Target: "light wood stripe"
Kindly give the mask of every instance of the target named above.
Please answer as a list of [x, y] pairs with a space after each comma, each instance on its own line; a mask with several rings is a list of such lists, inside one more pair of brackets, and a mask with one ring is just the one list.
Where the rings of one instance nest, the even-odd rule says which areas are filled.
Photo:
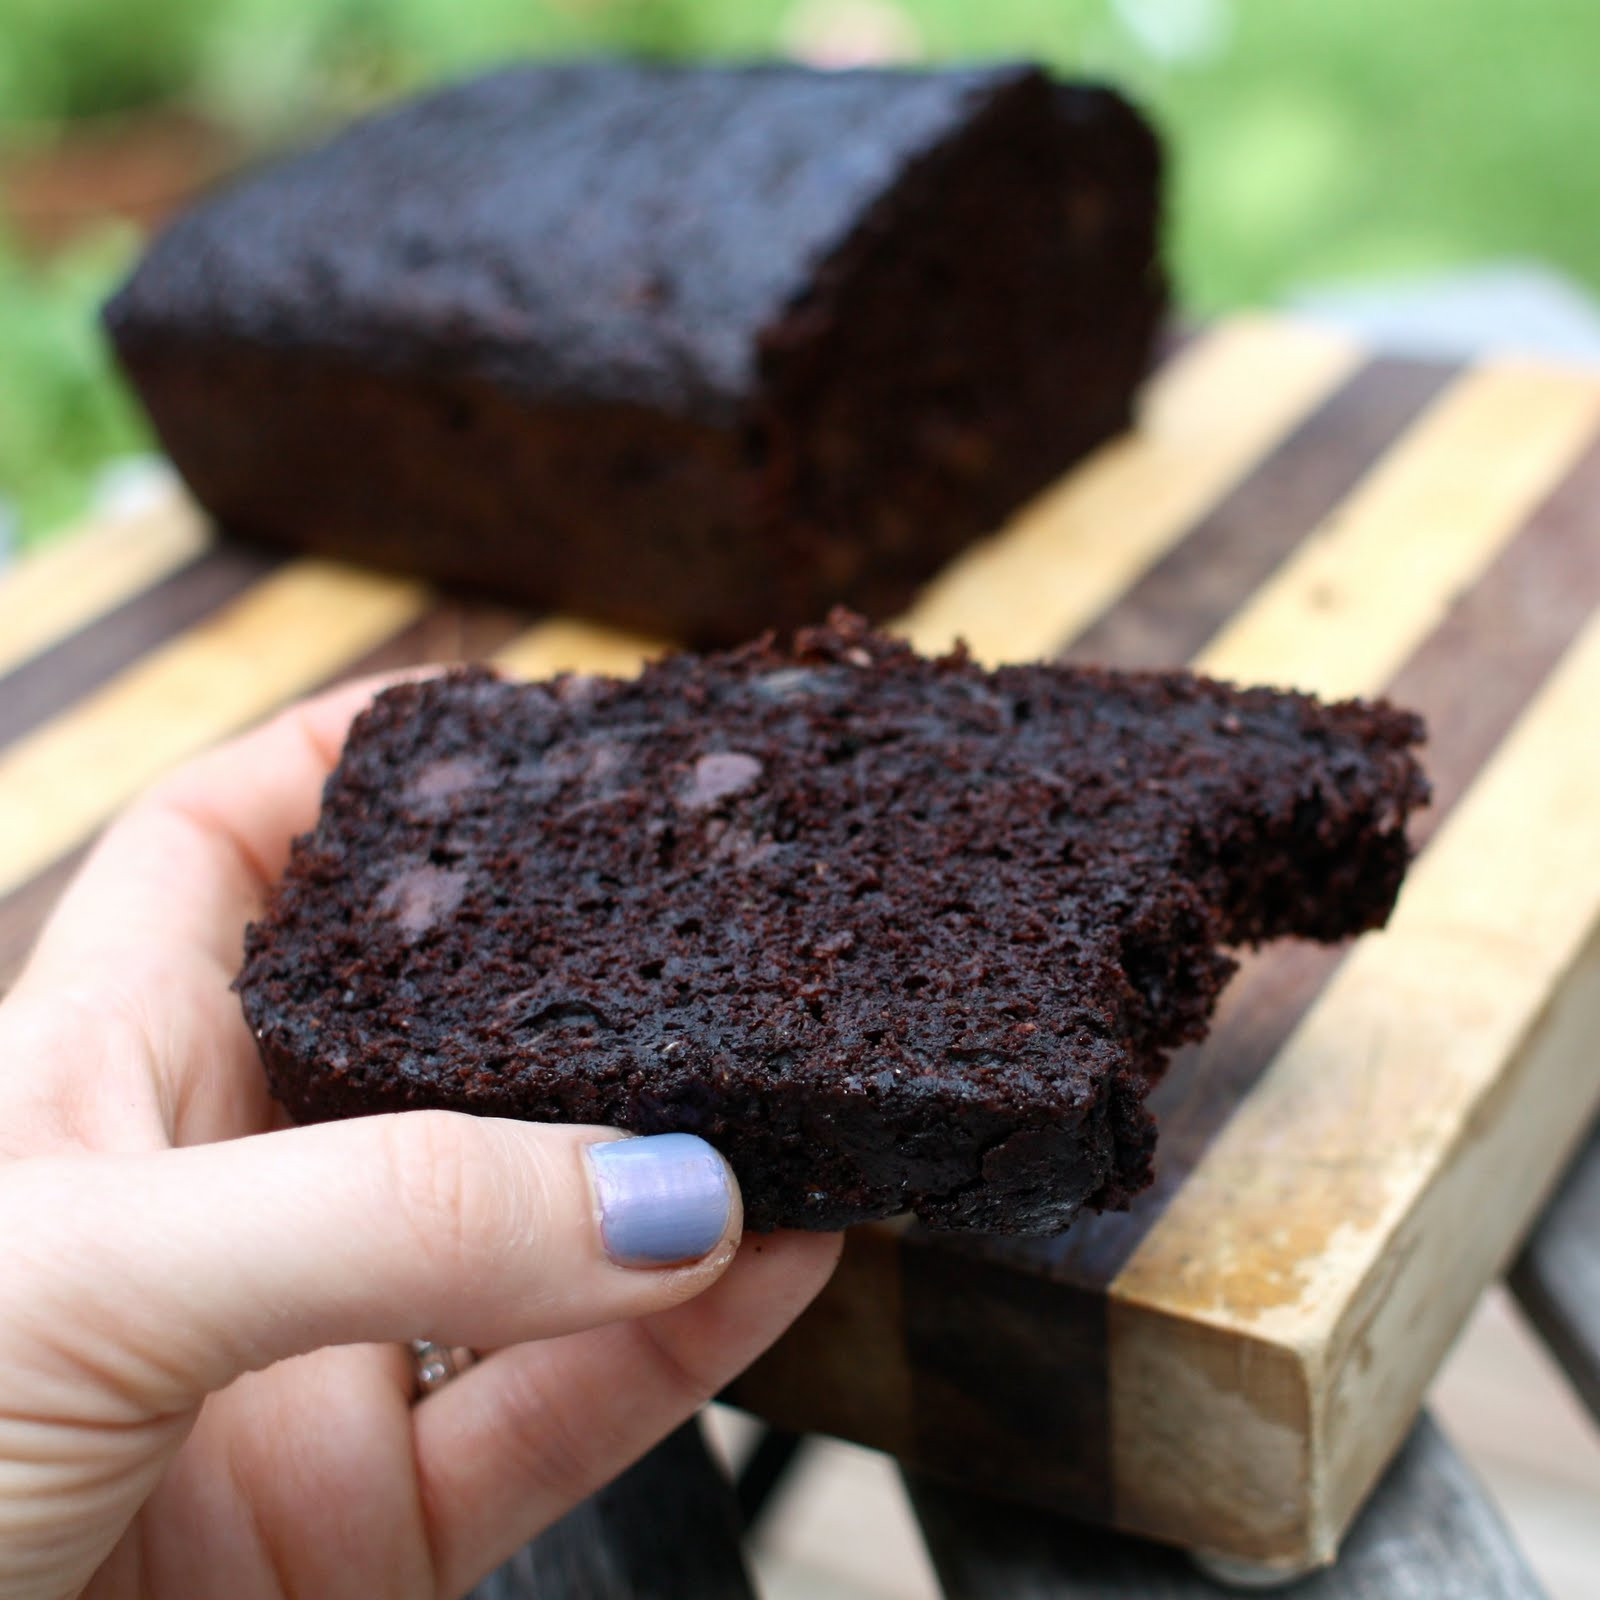
[[308, 560], [292, 564], [204, 623], [181, 635], [0, 755], [0, 895], [7, 893], [84, 839], [124, 802], [177, 761], [319, 683], [421, 614], [429, 602], [428, 590], [415, 583], [382, 578], [327, 562]]
[[1322, 524], [1459, 374], [1459, 368], [1390, 357], [1373, 359], [1315, 409], [1186, 530], [1183, 538], [1083, 630], [1061, 644], [1062, 661], [1127, 669], [1164, 669], [1194, 656], [1292, 553], [1311, 529]]
[[923, 651], [942, 651], [963, 636], [978, 659], [990, 664], [1048, 657], [1070, 636], [1087, 625], [1182, 538], [1189, 526], [1356, 369], [1361, 357], [1355, 347], [1332, 334], [1265, 319], [1239, 319], [1185, 350], [1155, 377], [1147, 390], [1138, 432], [1102, 450], [1023, 512], [1006, 530], [960, 557], [926, 589], [913, 609], [892, 625]]
[[[1347, 609], [1323, 641], [1335, 662], [1368, 661], [1372, 676], [1343, 680], [1344, 691], [1382, 692], [1426, 715], [1429, 737], [1423, 758], [1434, 787], [1434, 803], [1411, 821], [1412, 838], [1425, 842], [1444, 823], [1592, 614], [1600, 587], [1600, 442], [1598, 433], [1481, 574], [1465, 585], [1434, 575], [1450, 614], [1419, 643], [1396, 676], [1379, 676], [1400, 649], [1394, 615], [1378, 604], [1373, 617], [1391, 633], [1373, 640], [1365, 634], [1367, 611]], [[1337, 966], [1342, 951], [1287, 940], [1245, 957], [1244, 968], [1222, 998], [1204, 1047], [1156, 1090], [1152, 1103], [1161, 1130], [1156, 1189], [1130, 1215], [1082, 1219], [1051, 1254], [1052, 1268], [1098, 1291], [1115, 1278], [1220, 1127], [1267, 1067]], [[1191, 571], [1188, 595], [1175, 586], [1162, 627], [1147, 636], [1181, 638], [1190, 618], [1182, 608], [1205, 605], [1211, 573]], [[1246, 680], [1270, 675], [1273, 663], [1267, 656], [1233, 665]], [[1236, 533], [1236, 548], [1258, 529], [1271, 544], [1270, 519], [1257, 518]], [[1321, 517], [1331, 525], [1351, 520], [1341, 501], [1332, 501]], [[1456, 529], [1446, 526], [1433, 536], [1442, 547], [1453, 546]], [[1406, 429], [1411, 449], [1429, 430]], [[1340, 392], [1339, 401], [1361, 389], [1360, 380]], [[1414, 612], [1399, 619], [1408, 628], [1417, 620]], [[1270, 641], [1270, 626], [1252, 637]], [[1364, 491], [1352, 477], [1350, 495]]]
[[210, 542], [209, 526], [188, 497], [175, 489], [170, 496], [132, 516], [96, 520], [65, 534], [44, 551], [26, 558], [0, 580], [0, 675], [161, 581], [202, 552]]
[[[1302, 1277], [1308, 1262], [1328, 1261], [1341, 1273], [1367, 1248], [1373, 1228], [1409, 1201], [1409, 1190], [1384, 1191], [1375, 1175], [1436, 1164], [1425, 1152], [1462, 1134], [1474, 1098], [1516, 1047], [1600, 920], [1600, 739], [1574, 736], [1593, 727], [1600, 694], [1599, 616], [1586, 628], [1410, 875], [1389, 928], [1361, 940], [1264, 1076], [1208, 1150], [1114, 1285], [1114, 1294], [1204, 1317], [1220, 1313], [1274, 1338], [1297, 1333], [1321, 1313], [1330, 1283]], [[1600, 1090], [1600, 1052], [1590, 1052], [1582, 1069]], [[1324, 1251], [1307, 1250], [1317, 1229], [1329, 1234]], [[1191, 1256], [1185, 1246], [1203, 1236], [1209, 1248]], [[1277, 1175], [1272, 1194], [1261, 1191], [1266, 1172]], [[1519, 1190], [1527, 1187], [1520, 1173], [1506, 1175]], [[1292, 1142], [1305, 1160], [1285, 1159]]]
[[565, 618], [556, 618], [525, 629], [494, 654], [493, 662], [510, 676], [532, 680], [546, 678], [563, 671], [589, 673], [626, 678], [635, 676], [645, 663], [668, 652], [673, 647], [665, 641]]
[[[1324, 1559], [1393, 1445], [1445, 1344], [1526, 1214], [1600, 1088], [1600, 1067], [1552, 1057], [1541, 1099], [1511, 1092], [1505, 1063], [1600, 914], [1600, 829], [1591, 817], [1550, 851], [1589, 857], [1553, 927], [1542, 913], [1549, 859], [1527, 860], [1572, 826], [1580, 794], [1600, 792], [1600, 740], [1574, 769], [1569, 750], [1584, 700], [1600, 691], [1600, 626], [1593, 623], [1449, 819], [1414, 872], [1389, 931], [1363, 940], [1149, 1226], [1107, 1291], [1113, 1473], [1122, 1525], [1269, 1560]], [[1440, 623], [1458, 594], [1489, 566], [1591, 440], [1600, 414], [1600, 388], [1591, 379], [1506, 365], [1468, 374], [1451, 387], [1198, 659], [1217, 676], [1295, 684], [1332, 695], [1376, 693]], [[1459, 1259], [1408, 1260], [1392, 1236], [1428, 1214], [1427, 1184], [1455, 1184], [1451, 1151], [1484, 1116], [1472, 1093], [1507, 1095], [1492, 1139], [1512, 1152], [1498, 1169], [1472, 1163], [1484, 1216], [1432, 1218], [1428, 1249], [1460, 1238]], [[1330, 1416], [1328, 1367], [1350, 1357], [1358, 1377], [1340, 1414]], [[1347, 1336], [1339, 1323], [1358, 1303], [1367, 1322]], [[1412, 1293], [1397, 1290], [1396, 1262], [1416, 1281]], [[1391, 1390], [1359, 1390], [1361, 1371]]]
[[[1600, 1096], [1600, 804], [1600, 738], [1588, 737], [1600, 699], [1600, 617], [1590, 622], [1413, 871], [1389, 929], [1359, 944], [1167, 1206], [1110, 1288], [1113, 1436], [1117, 1482], [1131, 1486], [1124, 1512], [1137, 1527], [1211, 1515], [1203, 1490], [1189, 1507], [1171, 1503], [1174, 1487], [1225, 1481], [1282, 1448], [1287, 1416], [1301, 1401], [1314, 1405], [1308, 1436], [1283, 1480], [1307, 1474], [1313, 1487], [1294, 1496], [1317, 1511], [1310, 1543], [1323, 1555], [1378, 1470], [1472, 1300], [1508, 1255]], [[1150, 1426], [1151, 1398], [1182, 1384], [1198, 1407], [1237, 1416], [1235, 1469], [1213, 1460], [1183, 1462]], [[1207, 1326], [1230, 1330], [1231, 1352], [1222, 1369], [1206, 1371]], [[1146, 1453], [1160, 1439], [1167, 1454], [1155, 1476]]]
[[1590, 376], [1531, 366], [1499, 364], [1467, 373], [1440, 398], [1347, 500], [1256, 594], [1197, 660], [1200, 669], [1226, 679], [1302, 688], [1333, 698], [1370, 694], [1382, 687], [1445, 616], [1455, 596], [1483, 572], [1592, 439], [1600, 422], [1600, 383]]

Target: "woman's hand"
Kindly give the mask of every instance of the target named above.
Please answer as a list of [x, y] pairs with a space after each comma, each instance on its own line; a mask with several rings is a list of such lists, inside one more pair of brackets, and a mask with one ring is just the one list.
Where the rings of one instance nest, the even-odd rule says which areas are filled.
[[[64, 1596], [414, 1598], [459, 1595], [536, 1532], [643, 1452], [748, 1363], [818, 1291], [838, 1254], [836, 1237], [794, 1234], [740, 1242], [740, 1210], [732, 1175], [695, 1140], [635, 1141], [624, 1162], [590, 1153], [612, 1133], [424, 1112], [291, 1130], [275, 1109], [230, 985], [244, 925], [283, 866], [291, 836], [309, 827], [349, 719], [373, 693], [369, 683], [315, 700], [183, 768], [114, 824], [64, 898], [0, 1016], [0, 1592], [14, 1600]], [[418, 1403], [408, 1340], [422, 1337], [490, 1354]]]

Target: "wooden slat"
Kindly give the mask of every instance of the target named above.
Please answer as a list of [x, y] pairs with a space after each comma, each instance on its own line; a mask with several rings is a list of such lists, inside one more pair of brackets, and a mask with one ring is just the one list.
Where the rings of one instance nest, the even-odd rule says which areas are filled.
[[[1459, 594], [1449, 615], [1382, 690], [1397, 703], [1422, 712], [1430, 732], [1424, 758], [1433, 793], [1433, 803], [1410, 822], [1412, 840], [1423, 846], [1444, 822], [1600, 604], [1600, 443], [1598, 438], [1477, 582]], [[1186, 1053], [1149, 1102], [1161, 1130], [1155, 1187], [1131, 1213], [1081, 1219], [1050, 1254], [1050, 1270], [1082, 1284], [1105, 1285], [1113, 1279], [1228, 1116], [1284, 1043], [1342, 958], [1342, 950], [1287, 940], [1243, 956], [1242, 970], [1226, 989], [1204, 1046]]]
[[424, 610], [414, 621], [384, 639], [378, 646], [342, 666], [335, 681], [388, 674], [420, 666], [485, 662], [525, 628], [526, 617], [505, 607], [457, 598], [441, 598]]
[[664, 654], [672, 647], [664, 641], [567, 618], [554, 618], [526, 629], [494, 653], [493, 662], [510, 676], [538, 680], [566, 671], [632, 678], [646, 662]]
[[[506, 609], [476, 602], [446, 600], [426, 607], [414, 621], [383, 637], [375, 647], [341, 662], [334, 679], [388, 673], [425, 663], [484, 659], [521, 629], [521, 619]], [[81, 860], [82, 851], [73, 850], [8, 894], [0, 894], [0, 996], [6, 991], [17, 976], [44, 918]], [[27, 674], [53, 657], [54, 650], [31, 660], [23, 670]], [[222, 554], [220, 549], [201, 559], [203, 564]], [[103, 622], [88, 630], [88, 635], [98, 631]], [[67, 644], [76, 654], [77, 639]], [[0, 723], [8, 710], [0, 706]]]
[[1509, 1283], [1521, 1305], [1566, 1372], [1593, 1416], [1600, 1422], [1600, 1128], [1594, 1128], [1524, 1246], [1510, 1274]]
[[473, 1592], [469, 1600], [755, 1600], [740, 1548], [741, 1525], [731, 1485], [710, 1456], [696, 1422], [685, 1425], [615, 1481], [575, 1509]]
[[1177, 543], [1189, 526], [1357, 367], [1357, 349], [1332, 335], [1275, 322], [1241, 319], [1186, 348], [1150, 383], [1137, 433], [1103, 449], [1025, 510], [1006, 530], [960, 557], [928, 586], [912, 610], [892, 625], [923, 651], [942, 651], [964, 636], [978, 659], [990, 663], [1048, 657]]
[[[1276, 1538], [1326, 1553], [1395, 1441], [1395, 1431], [1481, 1289], [1505, 1258], [1600, 1095], [1600, 1061], [1587, 1041], [1600, 1020], [1600, 739], [1573, 739], [1600, 701], [1600, 617], [1592, 621], [1415, 869], [1388, 931], [1362, 941], [1175, 1195], [1111, 1287], [1113, 1452], [1123, 1525], [1185, 1527], [1196, 1539], [1231, 1516], [1235, 1541], [1251, 1536], [1270, 1560]], [[1209, 1412], [1206, 1457], [1184, 1460], [1187, 1408]], [[1226, 1461], [1217, 1457], [1217, 1416], [1239, 1407]], [[1311, 1506], [1316, 1526], [1303, 1528], [1301, 1505]], [[1226, 1330], [1225, 1349], [1207, 1330]]]
[[[1423, 1418], [1353, 1529], [1336, 1567], [1315, 1574], [1287, 1591], [1297, 1600], [1541, 1600], [1544, 1593], [1465, 1465], [1430, 1420]], [[1050, 1514], [988, 1500], [909, 1473], [908, 1488], [947, 1600], [1222, 1600], [1238, 1591], [1208, 1578], [1180, 1553], [1100, 1531]]]
[[216, 546], [27, 660], [0, 678], [0, 750], [11, 744], [131, 666], [174, 635], [214, 614], [284, 563], [282, 556], [229, 543]]
[[1197, 660], [1201, 669], [1224, 679], [1309, 689], [1331, 698], [1369, 694], [1381, 687], [1445, 616], [1456, 593], [1484, 570], [1591, 440], [1600, 421], [1600, 383], [1591, 376], [1499, 363], [1466, 375], [1430, 410], [1336, 514], [1312, 535]]
[[33, 945], [51, 910], [82, 862], [87, 850], [86, 846], [64, 856], [30, 879], [19, 889], [0, 899], [0, 999], [4, 996], [20, 974]]
[[1329, 518], [1459, 372], [1449, 365], [1383, 357], [1371, 361], [1321, 403], [1275, 448], [1266, 453], [1230, 491], [1193, 523], [1182, 539], [1073, 639], [1064, 641], [1063, 660], [1126, 669], [1161, 669], [1194, 657], [1311, 530]]
[[208, 526], [190, 500], [176, 491], [135, 515], [94, 521], [68, 533], [45, 550], [24, 560], [0, 581], [0, 673], [4, 673], [172, 573], [199, 554], [209, 542]]
[[82, 841], [125, 801], [179, 760], [319, 683], [419, 615], [428, 603], [427, 590], [414, 583], [377, 577], [331, 563], [309, 560], [294, 563], [209, 620], [172, 640], [76, 706], [0, 754], [0, 895], [6, 894]]

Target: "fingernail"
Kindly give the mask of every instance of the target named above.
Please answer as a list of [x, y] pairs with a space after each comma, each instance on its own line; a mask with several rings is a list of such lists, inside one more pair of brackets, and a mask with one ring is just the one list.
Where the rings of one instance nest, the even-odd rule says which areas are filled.
[[728, 1224], [731, 1200], [727, 1171], [720, 1157], [706, 1142], [690, 1134], [672, 1133], [597, 1143], [587, 1148], [599, 1204], [602, 1240], [608, 1255], [616, 1264], [633, 1267], [662, 1266], [699, 1260], [719, 1242]]

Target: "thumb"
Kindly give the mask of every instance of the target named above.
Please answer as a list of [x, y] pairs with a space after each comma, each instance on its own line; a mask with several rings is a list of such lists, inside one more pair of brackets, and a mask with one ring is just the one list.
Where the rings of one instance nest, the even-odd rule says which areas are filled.
[[54, 1159], [13, 1165], [6, 1180], [39, 1185], [28, 1215], [30, 1301], [51, 1341], [86, 1340], [93, 1370], [138, 1413], [181, 1411], [246, 1371], [331, 1344], [429, 1338], [448, 1345], [499, 1347], [656, 1312], [697, 1294], [718, 1278], [735, 1253], [743, 1220], [737, 1185], [725, 1162], [705, 1142], [683, 1133], [628, 1140], [607, 1129], [531, 1124], [437, 1112], [414, 1112], [297, 1129], [148, 1155]]

